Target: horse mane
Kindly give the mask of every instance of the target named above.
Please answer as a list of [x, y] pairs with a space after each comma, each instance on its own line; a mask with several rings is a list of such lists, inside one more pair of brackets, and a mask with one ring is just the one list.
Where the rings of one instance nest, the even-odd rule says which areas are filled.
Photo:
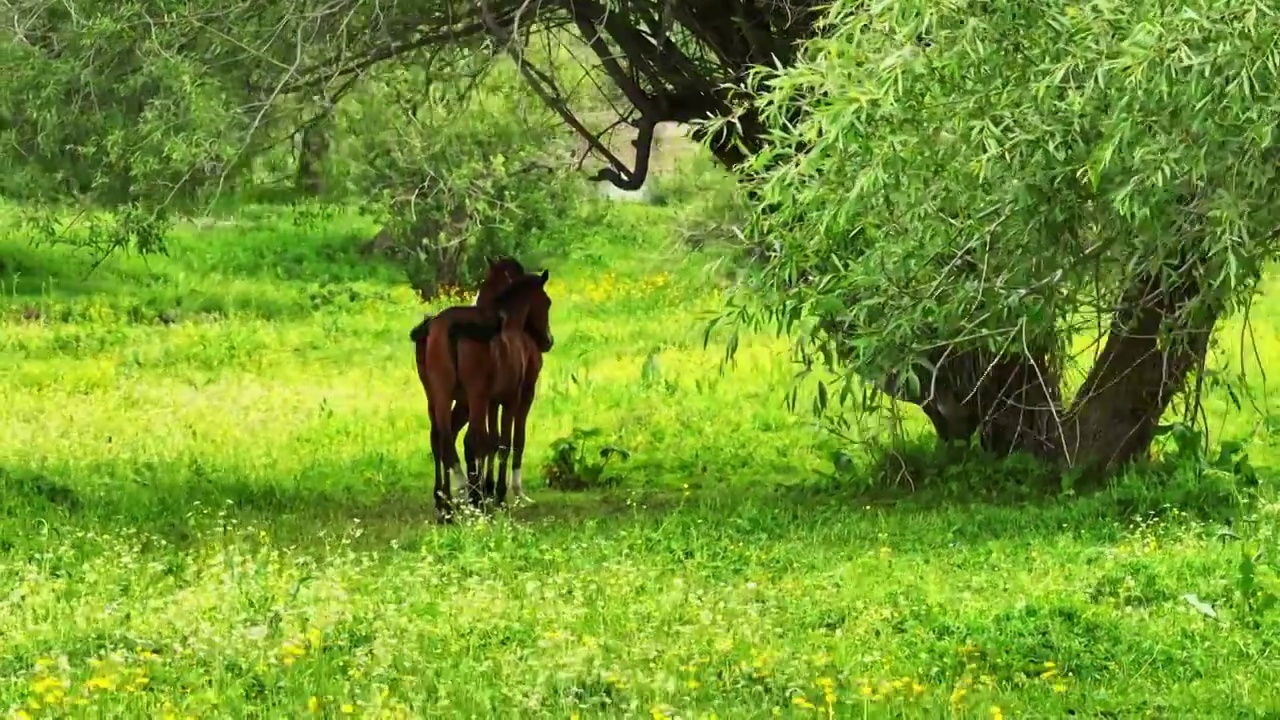
[[501, 320], [494, 313], [470, 306], [452, 306], [433, 316], [428, 315], [410, 331], [409, 337], [416, 344], [425, 343], [430, 333], [430, 328], [433, 323], [442, 321], [448, 323], [448, 333], [451, 339], [467, 339], [487, 342], [497, 336], [501, 330]]
[[[454, 337], [484, 341], [492, 339], [498, 332], [487, 323], [479, 323], [472, 321], [460, 321], [450, 325], [450, 335]], [[493, 272], [504, 268], [511, 274], [516, 276], [513, 285], [522, 281], [528, 276], [522, 263], [512, 256], [500, 256], [490, 261], [490, 278]], [[410, 330], [409, 337], [414, 344], [424, 343], [429, 334], [432, 321], [440, 315], [426, 315], [422, 321]], [[508, 296], [505, 290], [495, 299], [495, 303]]]
[[501, 325], [497, 323], [487, 323], [462, 321], [453, 323], [449, 327], [449, 336], [455, 339], [463, 339], [487, 342], [500, 335], [501, 331]]
[[523, 293], [529, 292], [532, 288], [541, 284], [542, 280], [541, 276], [537, 274], [524, 273], [518, 277], [500, 293], [494, 298], [493, 302], [495, 306], [500, 306], [513, 301], [521, 297]]

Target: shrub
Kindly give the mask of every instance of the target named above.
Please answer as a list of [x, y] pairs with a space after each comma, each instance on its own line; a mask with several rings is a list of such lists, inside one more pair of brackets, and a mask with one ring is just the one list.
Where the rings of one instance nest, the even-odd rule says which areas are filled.
[[424, 297], [436, 294], [441, 286], [479, 282], [488, 255], [514, 255], [527, 264], [537, 264], [540, 232], [572, 211], [584, 192], [582, 182], [561, 158], [558, 125], [498, 67], [463, 98], [447, 92], [442, 84], [433, 84], [422, 94], [424, 82], [417, 72], [405, 69], [389, 71], [349, 97], [338, 111], [339, 146], [330, 171], [350, 194], [367, 198], [360, 203], [385, 224], [375, 244], [403, 261], [412, 284]]

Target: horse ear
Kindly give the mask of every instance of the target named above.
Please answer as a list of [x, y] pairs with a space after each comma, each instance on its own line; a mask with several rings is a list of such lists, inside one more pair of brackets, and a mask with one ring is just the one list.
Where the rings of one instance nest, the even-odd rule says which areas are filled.
[[544, 269], [540, 275], [540, 279], [542, 284], [544, 284], [548, 281], [549, 277], [549, 270]]

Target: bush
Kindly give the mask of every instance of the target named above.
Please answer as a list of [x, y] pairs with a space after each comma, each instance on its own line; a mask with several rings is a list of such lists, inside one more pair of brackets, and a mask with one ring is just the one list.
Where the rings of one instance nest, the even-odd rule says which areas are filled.
[[487, 255], [514, 255], [527, 264], [537, 264], [542, 230], [572, 212], [584, 193], [583, 180], [571, 172], [560, 151], [560, 128], [535, 99], [527, 97], [505, 65], [498, 65], [464, 98], [445, 92], [445, 84], [428, 85], [411, 69], [388, 71], [351, 96], [338, 108], [338, 146], [329, 171], [350, 195], [367, 197], [361, 204], [385, 224], [375, 245], [404, 261], [411, 284], [426, 298], [437, 294], [442, 286], [476, 283], [481, 279]]
[[[610, 487], [617, 483], [618, 477], [605, 474], [608, 463], [615, 457], [624, 462], [630, 459], [631, 452], [615, 445], [604, 444], [593, 455], [587, 452], [588, 441], [600, 437], [603, 432], [597, 428], [581, 428], [575, 427], [570, 435], [558, 439], [551, 444], [551, 456], [541, 469], [550, 488], [565, 491], [578, 491], [601, 487]], [[595, 459], [589, 456], [596, 455], [599, 459]]]

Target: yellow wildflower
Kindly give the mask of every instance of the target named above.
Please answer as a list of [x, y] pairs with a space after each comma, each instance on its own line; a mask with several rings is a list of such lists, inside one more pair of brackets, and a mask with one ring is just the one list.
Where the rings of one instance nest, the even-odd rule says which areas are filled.
[[345, 703], [341, 706], [341, 710], [343, 714], [353, 714], [355, 711], [354, 705], [350, 703]]
[[992, 706], [990, 709], [992, 720], [1004, 720], [1003, 710], [998, 706]]
[[35, 693], [44, 695], [56, 691], [60, 692], [66, 687], [67, 683], [63, 680], [57, 678], [45, 676], [37, 679], [32, 682], [32, 689]]
[[315, 696], [311, 696], [308, 700], [307, 706], [309, 711], [314, 712], [318, 712], [320, 707], [319, 699]]
[[287, 641], [281, 645], [280, 653], [282, 654], [281, 661], [285, 666], [291, 666], [297, 659], [306, 655], [306, 649], [292, 641]]
[[792, 701], [795, 706], [805, 709], [817, 709], [806, 697], [800, 695], [792, 697]]
[[86, 686], [91, 690], [102, 690], [109, 691], [115, 689], [116, 685], [114, 677], [110, 676], [96, 676], [87, 681]]
[[824, 703], [828, 706], [833, 705], [836, 698], [834, 681], [828, 677], [819, 677], [816, 683], [823, 693]]
[[145, 686], [149, 684], [149, 679], [146, 675], [139, 674], [125, 687], [130, 692], [140, 692]]

